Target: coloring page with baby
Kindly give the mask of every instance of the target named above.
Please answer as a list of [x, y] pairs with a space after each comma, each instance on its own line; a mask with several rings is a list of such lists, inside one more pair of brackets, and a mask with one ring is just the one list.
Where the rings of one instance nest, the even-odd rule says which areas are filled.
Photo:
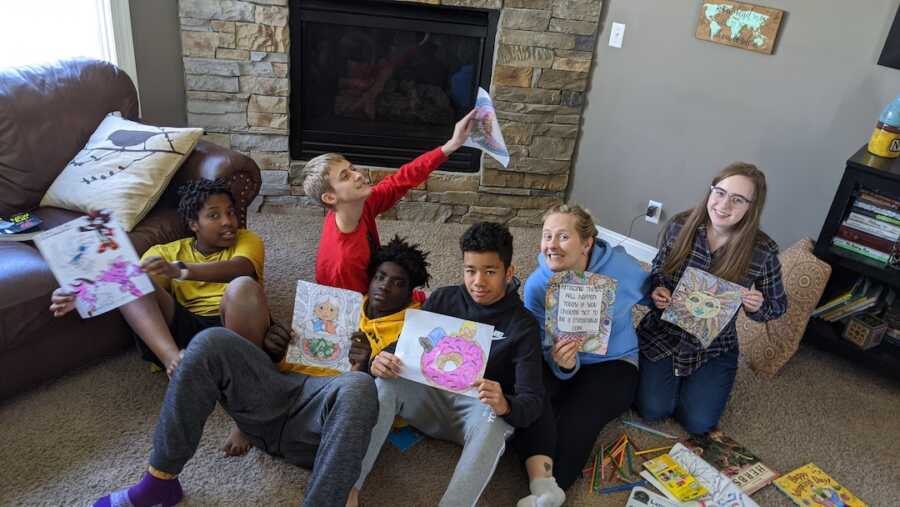
[[671, 303], [662, 314], [661, 319], [676, 325], [696, 337], [705, 349], [715, 339], [736, 313], [741, 305], [743, 287], [693, 267], [687, 267], [684, 272], [673, 294]]
[[556, 274], [549, 280], [545, 298], [545, 332], [552, 337], [554, 343], [562, 341], [577, 341], [581, 343], [580, 351], [600, 355], [606, 355], [612, 323], [611, 309], [614, 303], [618, 282], [610, 277], [589, 272], [564, 271]]
[[477, 390], [471, 387], [474, 381], [483, 376], [488, 358], [494, 327], [479, 323], [416, 309], [408, 309], [406, 313], [402, 331], [398, 340], [395, 354], [403, 363], [400, 376], [416, 382], [472, 397], [477, 397]]
[[92, 212], [35, 236], [34, 241], [60, 286], [75, 294], [75, 307], [82, 318], [93, 317], [114, 309], [152, 292], [154, 288], [150, 278], [141, 270], [138, 256], [127, 235], [108, 209]]
[[350, 337], [358, 328], [363, 295], [354, 291], [325, 286], [300, 280], [297, 285], [292, 325], [295, 335], [288, 347], [285, 361], [291, 364], [326, 368], [340, 372], [347, 372], [351, 367], [348, 356], [351, 342]]

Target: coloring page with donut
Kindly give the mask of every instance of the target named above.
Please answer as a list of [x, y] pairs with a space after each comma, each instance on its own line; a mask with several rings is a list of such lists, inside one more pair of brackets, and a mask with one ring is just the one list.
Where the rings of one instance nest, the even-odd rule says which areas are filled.
[[743, 287], [693, 267], [687, 267], [684, 272], [673, 294], [671, 304], [662, 312], [661, 319], [675, 325], [696, 337], [704, 348], [714, 340], [734, 316], [741, 305]]
[[295, 365], [323, 368], [337, 372], [345, 372], [350, 370], [349, 353], [352, 333], [358, 329], [363, 296], [359, 292], [316, 284], [300, 280], [297, 285], [292, 325], [295, 335], [288, 347], [285, 362]]
[[90, 318], [119, 307], [154, 291], [154, 287], [150, 279], [141, 269], [138, 255], [124, 230], [109, 210], [91, 211], [86, 215], [34, 236], [35, 244], [48, 264], [60, 287], [65, 287], [75, 295], [75, 307], [81, 318]]
[[407, 379], [427, 385], [472, 397], [477, 397], [477, 390], [471, 387], [474, 381], [483, 376], [488, 358], [494, 327], [479, 323], [416, 309], [408, 309], [406, 313], [403, 328], [397, 343], [395, 355], [399, 357], [403, 364], [400, 376]]
[[563, 271], [550, 277], [545, 297], [545, 332], [556, 343], [560, 341], [578, 341], [582, 344], [579, 351], [599, 355], [606, 355], [612, 324], [611, 309], [615, 301], [618, 282], [614, 278], [589, 272]]
[[479, 149], [490, 155], [505, 167], [509, 164], [510, 156], [501, 131], [493, 103], [487, 91], [479, 86], [475, 107], [475, 122], [469, 136], [463, 145]]

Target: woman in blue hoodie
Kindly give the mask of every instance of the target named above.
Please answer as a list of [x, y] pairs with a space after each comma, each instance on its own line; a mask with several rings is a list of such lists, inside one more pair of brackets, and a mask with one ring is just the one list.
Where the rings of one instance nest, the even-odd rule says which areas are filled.
[[[550, 208], [545, 214], [537, 269], [527, 279], [524, 291], [526, 307], [539, 323], [545, 367], [544, 381], [546, 392], [543, 414], [533, 425], [518, 432], [516, 446], [520, 456], [525, 456], [531, 494], [519, 501], [518, 506], [559, 506], [565, 501], [565, 492], [577, 479], [590, 455], [597, 437], [607, 423], [628, 409], [635, 399], [638, 382], [638, 340], [632, 321], [632, 306], [645, 300], [649, 289], [648, 274], [621, 246], [613, 247], [598, 237], [593, 218], [582, 206], [562, 204]], [[562, 271], [591, 272], [617, 280], [615, 301], [610, 311], [612, 322], [607, 351], [602, 355], [580, 352], [581, 341], [555, 341], [545, 331], [545, 297], [550, 277]]]

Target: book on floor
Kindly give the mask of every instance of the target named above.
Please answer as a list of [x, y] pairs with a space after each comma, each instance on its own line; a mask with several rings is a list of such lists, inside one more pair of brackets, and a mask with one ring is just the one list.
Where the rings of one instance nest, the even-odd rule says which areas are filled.
[[326, 286], [301, 280], [297, 283], [292, 324], [294, 335], [287, 351], [284, 362], [288, 370], [314, 375], [333, 375], [350, 370], [349, 354], [351, 335], [359, 329], [360, 312], [363, 298], [362, 294], [354, 291]]
[[752, 494], [772, 482], [779, 474], [763, 463], [756, 455], [727, 435], [718, 430], [701, 435], [693, 435], [682, 443], [705, 461], [727, 476], [747, 494]]
[[774, 481], [775, 486], [786, 495], [797, 505], [803, 507], [819, 505], [827, 505], [853, 507], [867, 507], [867, 504], [858, 498], [845, 487], [840, 484], [815, 464], [810, 463], [783, 475]]
[[643, 466], [654, 480], [654, 485], [660, 488], [663, 493], [672, 496], [680, 502], [685, 502], [702, 498], [709, 494], [708, 490], [680, 464], [674, 460], [672, 456], [665, 454], [644, 462]]
[[681, 503], [674, 502], [667, 498], [657, 494], [643, 487], [637, 486], [631, 492], [625, 507], [679, 507]]
[[152, 282], [140, 267], [139, 258], [126, 233], [107, 209], [93, 212], [34, 236], [35, 244], [48, 264], [51, 271], [59, 284], [75, 295], [75, 307], [82, 318], [93, 317], [114, 309], [152, 292], [154, 288]]

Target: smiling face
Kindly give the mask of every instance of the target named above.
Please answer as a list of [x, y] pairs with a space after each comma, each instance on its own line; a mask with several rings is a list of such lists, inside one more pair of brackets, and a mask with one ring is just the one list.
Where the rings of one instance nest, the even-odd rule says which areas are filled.
[[235, 244], [238, 226], [238, 221], [234, 205], [230, 197], [224, 194], [212, 194], [207, 200], [199, 211], [197, 220], [189, 221], [190, 228], [194, 233], [197, 239], [197, 248], [202, 252], [216, 251], [228, 248]]
[[366, 315], [370, 318], [377, 318], [398, 312], [409, 306], [412, 298], [412, 288], [409, 275], [403, 267], [391, 261], [385, 261], [378, 266], [370, 282], [368, 292], [368, 302], [366, 308]]
[[719, 300], [712, 295], [699, 291], [695, 291], [688, 296], [685, 300], [684, 305], [693, 316], [700, 319], [709, 319], [717, 316], [721, 310], [721, 305]]
[[322, 193], [322, 201], [326, 204], [333, 207], [340, 203], [350, 203], [363, 201], [370, 195], [372, 187], [368, 182], [366, 177], [361, 173], [347, 160], [341, 160], [332, 163], [329, 170], [328, 179], [332, 190]]
[[[753, 181], [748, 177], [741, 175], [735, 175], [721, 180], [714, 185], [714, 190], [710, 192], [706, 207], [712, 226], [721, 231], [730, 231], [743, 219], [750, 207], [750, 202], [754, 199], [755, 190]], [[726, 195], [721, 195], [723, 190]]]
[[576, 228], [577, 219], [574, 215], [566, 213], [553, 213], [544, 220], [541, 244], [541, 253], [549, 269], [554, 272], [570, 270], [582, 271], [586, 269], [590, 252], [593, 245], [593, 238], [584, 241], [578, 234]]
[[322, 320], [326, 320], [331, 321], [337, 318], [337, 308], [330, 302], [326, 300], [319, 303], [315, 306], [314, 311], [315, 315]]
[[480, 252], [468, 251], [463, 254], [464, 268], [464, 283], [469, 294], [475, 302], [481, 305], [490, 305], [500, 300], [505, 296], [507, 284], [512, 278], [514, 271], [513, 266], [505, 267], [497, 252]]

